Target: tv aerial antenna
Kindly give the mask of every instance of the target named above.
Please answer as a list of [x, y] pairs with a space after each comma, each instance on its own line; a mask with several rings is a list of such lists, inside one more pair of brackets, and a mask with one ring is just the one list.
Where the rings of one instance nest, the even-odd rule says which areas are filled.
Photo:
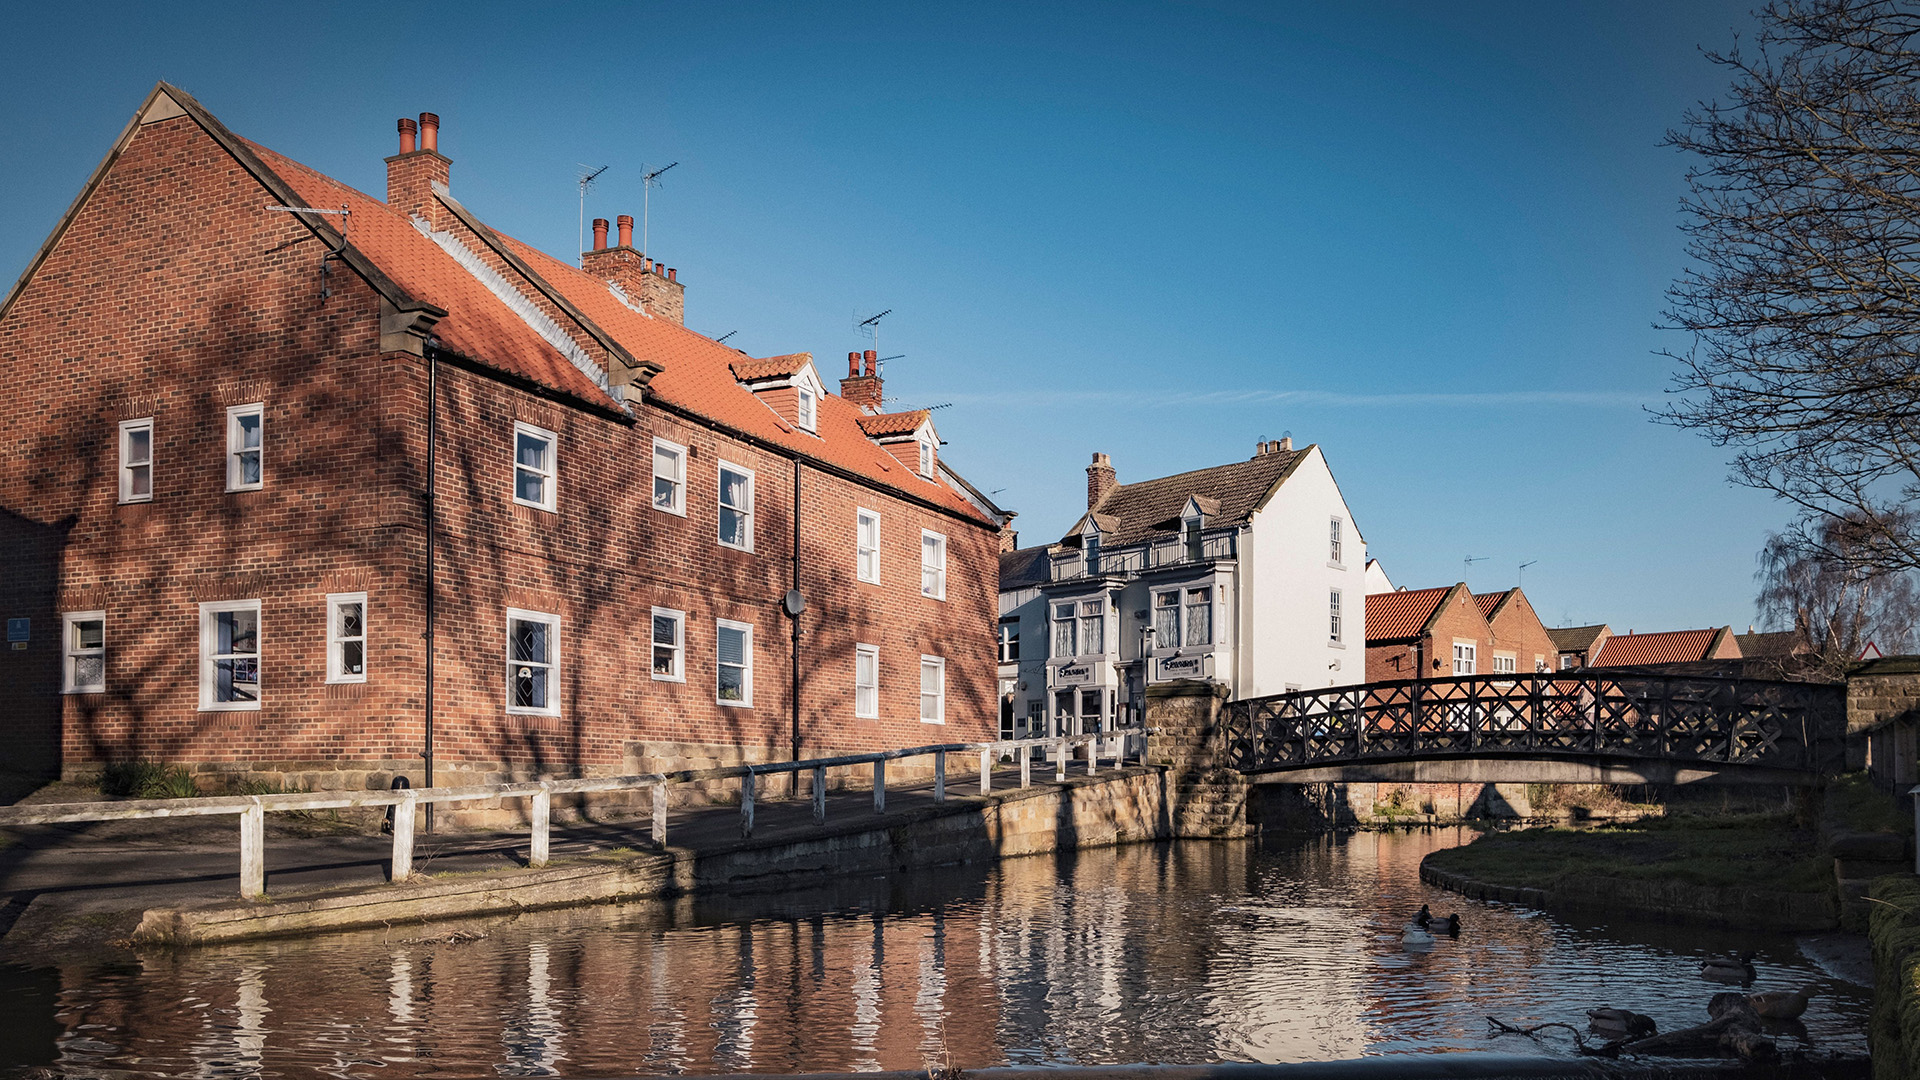
[[1487, 561], [1489, 557], [1476, 557], [1469, 555], [1463, 559], [1463, 579], [1470, 574], [1471, 566], [1476, 563], [1483, 561]]
[[[880, 345], [880, 324], [882, 319], [891, 313], [892, 309], [887, 309], [865, 319], [856, 321], [856, 331], [872, 337], [877, 356]], [[876, 367], [876, 375], [880, 374], [880, 369]]]
[[646, 253], [648, 249], [648, 234], [650, 210], [650, 191], [655, 187], [662, 186], [659, 177], [680, 162], [674, 161], [660, 168], [649, 170], [643, 165], [643, 208], [642, 253]]
[[584, 253], [584, 202], [590, 185], [611, 166], [603, 165], [596, 168], [582, 163], [577, 163], [581, 171], [577, 177], [579, 192], [579, 223], [576, 250]]
[[1540, 560], [1536, 559], [1522, 563], [1518, 566], [1516, 588], [1522, 587], [1524, 580], [1524, 571], [1528, 567], [1536, 564]]

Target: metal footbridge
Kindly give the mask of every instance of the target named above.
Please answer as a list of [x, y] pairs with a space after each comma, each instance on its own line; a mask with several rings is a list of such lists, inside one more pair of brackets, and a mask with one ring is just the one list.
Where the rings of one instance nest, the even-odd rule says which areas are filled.
[[1549, 673], [1475, 675], [1306, 690], [1227, 703], [1224, 718], [1230, 764], [1253, 780], [1288, 783], [1379, 781], [1422, 782], [1670, 783], [1700, 782], [1809, 785], [1843, 770], [1845, 763], [1845, 689], [1837, 685], [1654, 673], [1627, 669], [1582, 669]]

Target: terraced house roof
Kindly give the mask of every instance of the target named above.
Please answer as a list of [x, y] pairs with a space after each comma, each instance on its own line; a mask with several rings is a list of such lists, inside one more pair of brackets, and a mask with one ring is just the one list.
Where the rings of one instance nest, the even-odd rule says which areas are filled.
[[[348, 209], [342, 231], [304, 217], [329, 244], [337, 243], [343, 272], [359, 271], [402, 310], [444, 311], [432, 328], [439, 347], [471, 363], [543, 386], [555, 396], [605, 412], [629, 411], [597, 356], [629, 359], [646, 373], [644, 399], [982, 523], [995, 523], [953, 486], [905, 467], [862, 429], [871, 418], [835, 394], [822, 395], [814, 433], [796, 431], [741, 382], [794, 374], [810, 357], [806, 352], [756, 360], [666, 318], [654, 317], [600, 279], [481, 223], [444, 188], [434, 187], [434, 198], [470, 226], [511, 270], [497, 274], [481, 264], [486, 253], [457, 251], [459, 244], [385, 202], [231, 132], [189, 95], [162, 82], [155, 92], [171, 98], [277, 195], [301, 206]], [[895, 414], [898, 424], [926, 412]], [[547, 303], [562, 316], [543, 315]]]
[[1102, 540], [1109, 545], [1125, 545], [1176, 532], [1188, 499], [1196, 496], [1217, 503], [1207, 518], [1207, 527], [1245, 525], [1271, 492], [1314, 447], [1310, 445], [1299, 450], [1286, 450], [1259, 454], [1251, 459], [1139, 482], [1116, 485], [1093, 509], [1107, 536]]
[[1611, 636], [1597, 655], [1590, 659], [1590, 666], [1602, 667], [1637, 666], [1698, 661], [1704, 659], [1741, 656], [1737, 644], [1733, 643], [1730, 626], [1717, 629], [1704, 629]]
[[1420, 635], [1437, 610], [1456, 586], [1373, 594], [1366, 596], [1366, 636], [1369, 642], [1413, 638]]

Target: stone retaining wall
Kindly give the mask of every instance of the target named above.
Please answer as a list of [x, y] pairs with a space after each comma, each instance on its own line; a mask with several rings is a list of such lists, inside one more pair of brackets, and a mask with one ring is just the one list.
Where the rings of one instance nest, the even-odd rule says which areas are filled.
[[1166, 769], [1133, 769], [1102, 776], [994, 793], [983, 801], [954, 801], [874, 820], [833, 823], [797, 838], [737, 840], [698, 849], [671, 847], [666, 851], [573, 860], [548, 867], [424, 880], [257, 903], [237, 901], [147, 911], [134, 937], [152, 943], [195, 944], [319, 933], [337, 930], [528, 910], [661, 898], [690, 893], [734, 893], [778, 890], [834, 876], [886, 873], [1163, 838], [1175, 835], [1171, 778]]

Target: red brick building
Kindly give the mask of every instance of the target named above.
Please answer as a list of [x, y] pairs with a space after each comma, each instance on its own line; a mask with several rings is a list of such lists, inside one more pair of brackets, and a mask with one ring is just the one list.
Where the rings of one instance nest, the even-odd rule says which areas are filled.
[[1476, 596], [1462, 582], [1452, 586], [1371, 594], [1367, 598], [1367, 682], [1546, 670], [1555, 654], [1552, 640], [1519, 588]]
[[[807, 353], [759, 361], [684, 328], [678, 274], [632, 248], [627, 217], [610, 245], [601, 221], [582, 271], [489, 228], [451, 195], [435, 116], [403, 121], [383, 202], [236, 136], [184, 92], [159, 85], [0, 306], [0, 351], [11, 377], [1, 422], [16, 465], [0, 476], [11, 557], [0, 595], [20, 643], [0, 659], [0, 683], [18, 717], [0, 750], [17, 767], [74, 774], [129, 757], [194, 763], [226, 772], [295, 775], [322, 786], [384, 785], [393, 773], [445, 782], [576, 773], [605, 774], [984, 737], [993, 733], [997, 531], [1007, 518], [944, 465], [928, 413], [885, 415], [871, 352], [831, 394]], [[782, 609], [790, 589], [805, 602], [796, 619]]]

